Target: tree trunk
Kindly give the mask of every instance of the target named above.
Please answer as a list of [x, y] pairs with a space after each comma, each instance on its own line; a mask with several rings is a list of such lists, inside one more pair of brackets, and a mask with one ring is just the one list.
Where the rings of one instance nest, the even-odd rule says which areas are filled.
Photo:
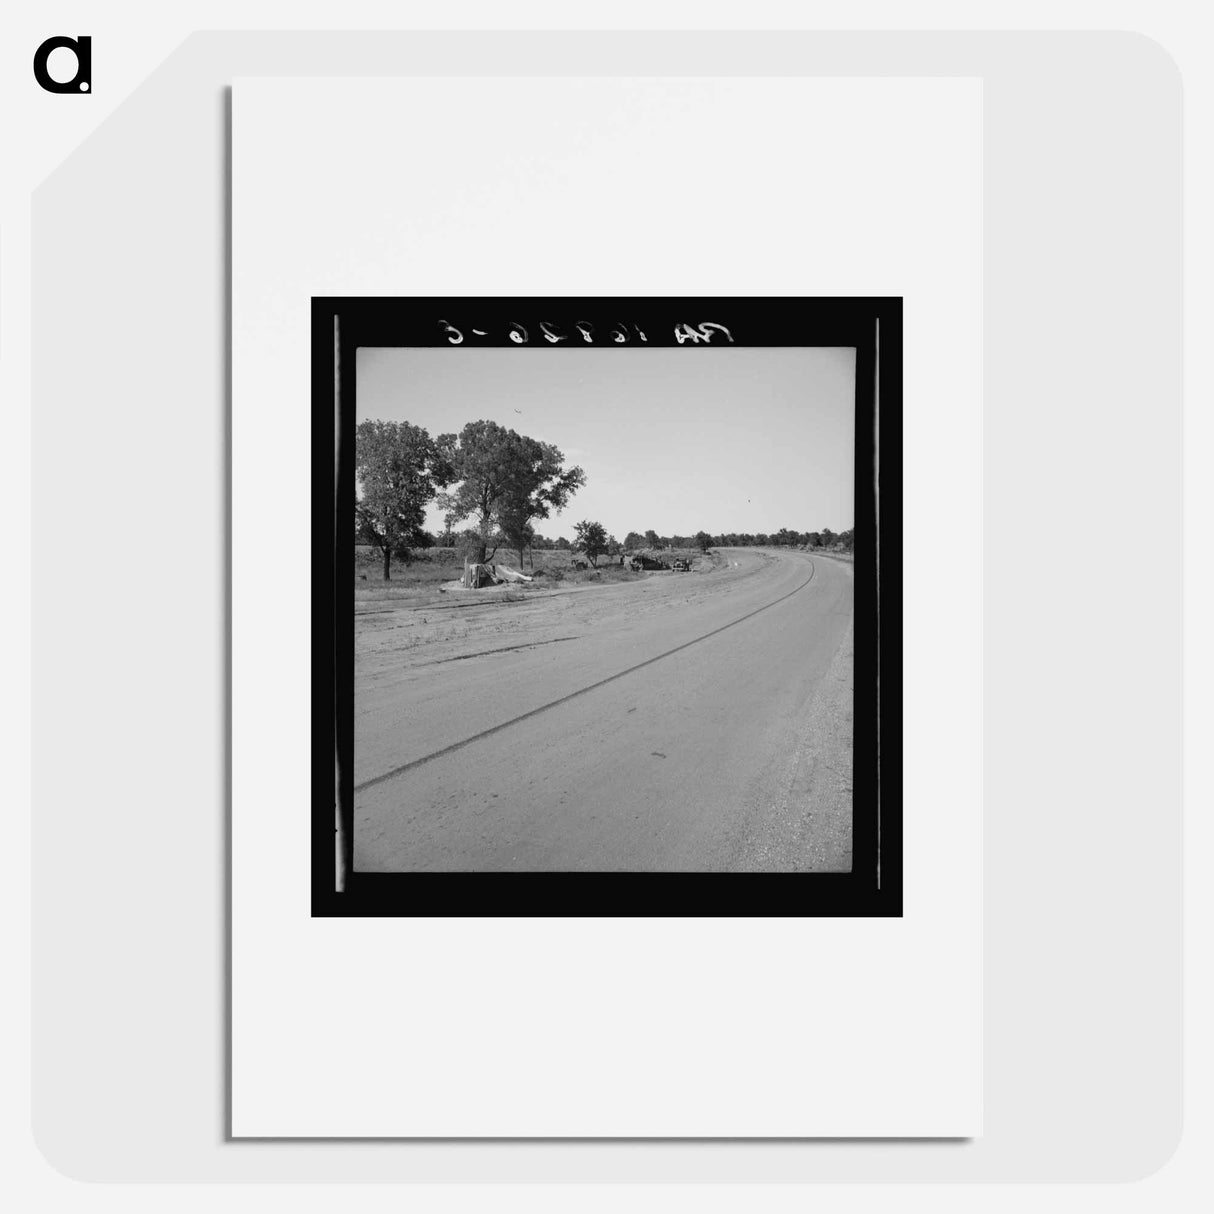
[[[478, 530], [479, 538], [477, 550], [477, 563], [487, 563], [490, 557], [487, 553], [488, 543], [492, 533], [492, 518], [490, 503], [486, 500], [482, 500], [480, 511], [479, 526]], [[493, 552], [494, 556], [496, 552], [496, 545]]]
[[525, 569], [524, 560], [524, 548], [517, 549], [517, 553], [519, 560], [519, 571], [521, 572]]
[[391, 551], [389, 547], [385, 547], [383, 550], [384, 563], [383, 567], [384, 571], [383, 576], [385, 581], [390, 580], [391, 555]]

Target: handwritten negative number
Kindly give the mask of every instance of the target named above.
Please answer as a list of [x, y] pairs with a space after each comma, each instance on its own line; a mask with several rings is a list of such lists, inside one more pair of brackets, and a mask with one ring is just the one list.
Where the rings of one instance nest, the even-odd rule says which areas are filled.
[[697, 327], [684, 323], [675, 326], [674, 335], [680, 346], [689, 340], [694, 343], [702, 341], [706, 343], [711, 342], [715, 332], [722, 334], [728, 342], [732, 343], [733, 339], [729, 329], [722, 325], [712, 322], [703, 322]]
[[[689, 342], [710, 344], [715, 337], [720, 336], [730, 343], [734, 341], [731, 332], [726, 326], [713, 322], [702, 322], [696, 326], [684, 322], [674, 326], [674, 336], [679, 345]], [[559, 331], [556, 325], [546, 321], [539, 321], [539, 327], [545, 340], [553, 345], [570, 339], [570, 335]], [[527, 344], [531, 339], [527, 328], [519, 322], [511, 322], [508, 338], [515, 345]], [[463, 344], [465, 337], [462, 331], [445, 320], [438, 321], [450, 345]], [[610, 331], [611, 340], [617, 344], [627, 343], [632, 337], [628, 322], [618, 322]], [[594, 344], [594, 327], [590, 322], [578, 321], [573, 326], [587, 344]], [[648, 341], [645, 334], [634, 322], [631, 327], [641, 342]], [[485, 330], [473, 329], [473, 335], [488, 336]]]

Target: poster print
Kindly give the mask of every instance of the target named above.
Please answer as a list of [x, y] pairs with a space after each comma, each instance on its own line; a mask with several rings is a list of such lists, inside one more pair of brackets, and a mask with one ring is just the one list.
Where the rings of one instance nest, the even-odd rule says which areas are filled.
[[897, 915], [901, 914], [900, 659], [900, 299], [330, 299], [313, 300], [313, 914], [327, 915]]

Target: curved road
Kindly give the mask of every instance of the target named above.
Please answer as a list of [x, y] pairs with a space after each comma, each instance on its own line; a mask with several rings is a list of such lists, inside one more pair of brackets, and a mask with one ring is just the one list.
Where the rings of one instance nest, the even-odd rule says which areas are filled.
[[464, 602], [442, 607], [467, 628], [446, 644], [412, 645], [409, 629], [439, 613], [437, 606], [378, 612], [356, 641], [355, 868], [359, 871], [454, 870], [846, 870], [851, 862], [852, 568], [846, 563], [801, 553], [723, 549], [723, 567], [707, 574], [658, 574], [642, 581], [533, 596], [523, 603]]

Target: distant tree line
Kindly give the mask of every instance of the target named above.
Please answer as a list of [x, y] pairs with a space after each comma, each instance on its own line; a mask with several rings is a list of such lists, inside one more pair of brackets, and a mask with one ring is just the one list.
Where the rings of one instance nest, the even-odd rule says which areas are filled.
[[803, 532], [782, 528], [776, 533], [727, 533], [713, 534], [702, 531], [693, 536], [676, 535], [663, 536], [650, 529], [643, 533], [632, 531], [625, 536], [624, 549], [631, 551], [642, 548], [681, 548], [738, 547], [767, 546], [806, 548], [840, 548], [846, 551], [853, 550], [853, 529], [836, 534], [828, 528], [820, 531]]
[[[827, 528], [820, 531], [800, 532], [784, 529], [774, 533], [723, 533], [715, 535], [702, 531], [693, 536], [676, 535], [666, 536], [650, 531], [643, 534], [635, 531], [629, 532], [622, 543], [606, 534], [605, 547], [596, 550], [595, 555], [615, 555], [647, 549], [685, 549], [700, 548], [703, 552], [712, 547], [786, 547], [853, 551], [853, 529], [836, 533]], [[458, 532], [449, 529], [438, 533], [418, 531], [412, 547], [420, 549], [430, 547], [459, 548], [480, 542], [476, 531]], [[549, 537], [534, 532], [526, 547], [533, 551], [568, 551], [573, 549], [586, 550], [575, 530], [574, 541], [565, 536]]]
[[[767, 547], [832, 548], [853, 552], [853, 529], [837, 533], [828, 529], [804, 533], [783, 529], [775, 533], [723, 533], [715, 535], [702, 531], [693, 536], [674, 535], [664, 536], [651, 531], [645, 534], [629, 532], [622, 543], [608, 535], [605, 554], [616, 555], [621, 552], [633, 552], [647, 548], [658, 549], [670, 548], [681, 549], [719, 547]], [[528, 547], [536, 551], [569, 550], [582, 546], [564, 536], [549, 537], [535, 532]], [[422, 534], [415, 547], [460, 547], [462, 532], [449, 531]]]

